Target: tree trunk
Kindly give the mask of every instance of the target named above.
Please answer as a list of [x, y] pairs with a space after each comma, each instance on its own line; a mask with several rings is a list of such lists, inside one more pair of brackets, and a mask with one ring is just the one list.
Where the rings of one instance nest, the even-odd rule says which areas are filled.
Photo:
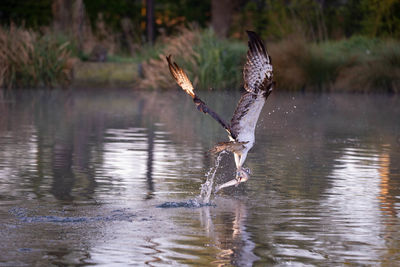
[[227, 37], [230, 29], [234, 8], [237, 1], [235, 0], [212, 0], [211, 12], [212, 18], [212, 27], [218, 37], [224, 38]]
[[154, 21], [154, 0], [146, 0], [146, 18], [147, 24], [146, 22], [147, 39], [150, 44], [153, 44], [155, 38], [154, 29], [155, 26]]
[[82, 49], [83, 35], [83, 29], [85, 21], [85, 10], [83, 0], [76, 0], [72, 1], [66, 0], [55, 0], [52, 4], [53, 23], [53, 27], [56, 32], [61, 32], [65, 34], [70, 35], [77, 41], [78, 47], [80, 49]]

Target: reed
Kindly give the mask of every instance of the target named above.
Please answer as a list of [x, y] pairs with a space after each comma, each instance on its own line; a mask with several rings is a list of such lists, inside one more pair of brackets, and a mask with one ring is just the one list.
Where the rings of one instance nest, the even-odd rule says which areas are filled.
[[359, 36], [355, 36], [349, 39], [338, 41], [329, 41], [321, 43], [310, 43], [300, 36], [292, 36], [292, 37], [270, 45], [269, 50], [273, 61], [275, 78], [277, 82], [277, 86], [279, 90], [306, 91], [337, 91], [360, 92], [392, 92], [396, 93], [400, 92], [400, 45], [398, 41], [393, 41], [373, 39]]
[[5, 88], [24, 88], [53, 87], [57, 85], [64, 86], [68, 85], [72, 81], [73, 65], [74, 62], [70, 55], [69, 42], [60, 42], [59, 39], [51, 35], [40, 35], [32, 31], [21, 28], [12, 25], [8, 28], [0, 27], [0, 87]]
[[[266, 42], [267, 48], [271, 56], [274, 67], [274, 78], [277, 83], [277, 90], [306, 91], [341, 91], [374, 92], [378, 91], [391, 92], [400, 92], [400, 46], [398, 41], [389, 41], [357, 36], [339, 41], [329, 41], [318, 43], [308, 41], [302, 34], [296, 34], [277, 42]], [[212, 86], [217, 89], [236, 89], [242, 85], [242, 70], [247, 48], [244, 42], [218, 39], [211, 30], [188, 29], [182, 29], [179, 35], [164, 39], [159, 47], [158, 56], [143, 63], [143, 71], [144, 77], [139, 83], [142, 88], [171, 88], [176, 86], [170, 75], [165, 59], [166, 55], [172, 54], [176, 62], [185, 69], [196, 88], [201, 89], [206, 89]], [[153, 49], [153, 53], [157, 51]]]
[[166, 38], [162, 41], [164, 45], [157, 58], [151, 59], [143, 63], [143, 78], [140, 82], [140, 87], [145, 88], [157, 88], [166, 89], [174, 87], [175, 83], [170, 75], [165, 58], [168, 55], [173, 55], [173, 60], [177, 62], [187, 73], [196, 88], [201, 89], [207, 89], [213, 86], [214, 88], [223, 89], [235, 87], [236, 88], [240, 85], [241, 75], [241, 65], [244, 61], [246, 50], [245, 44], [235, 41], [221, 40], [217, 38], [212, 30], [208, 30], [190, 29], [182, 28], [179, 34], [173, 37]]
[[337, 76], [341, 66], [346, 63], [340, 57], [326, 53], [319, 45], [310, 43], [300, 36], [292, 36], [292, 37], [281, 41], [277, 43], [272, 43], [269, 47], [270, 54], [272, 58], [272, 62], [274, 66], [274, 76], [277, 83], [277, 87], [281, 90], [285, 90], [296, 91], [301, 90], [324, 91], [330, 90]]
[[394, 40], [386, 41], [372, 40], [369, 45], [357, 51], [353, 51], [353, 62], [342, 68], [338, 75], [334, 86], [336, 90], [341, 91], [364, 92], [379, 92], [400, 93], [400, 46], [399, 42]]
[[272, 59], [272, 63], [274, 67], [274, 78], [277, 84], [277, 88], [280, 90], [282, 89], [286, 90], [295, 91], [303, 89], [307, 83], [305, 70], [302, 68], [302, 64], [308, 56], [309, 53], [305, 39], [300, 37], [296, 38], [286, 39], [277, 43], [267, 44], [267, 49], [270, 54]]

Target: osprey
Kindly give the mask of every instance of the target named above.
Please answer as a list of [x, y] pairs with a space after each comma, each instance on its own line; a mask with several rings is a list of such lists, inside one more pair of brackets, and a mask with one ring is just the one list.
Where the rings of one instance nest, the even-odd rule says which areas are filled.
[[230, 124], [226, 123], [220, 116], [213, 111], [196, 95], [192, 84], [185, 72], [176, 63], [171, 61], [171, 55], [167, 56], [167, 59], [170, 71], [177, 83], [185, 92], [191, 96], [198, 110], [210, 115], [213, 118], [227, 131], [230, 141], [219, 143], [210, 151], [216, 153], [225, 150], [233, 153], [237, 170], [235, 179], [219, 186], [216, 191], [228, 186], [237, 185], [248, 180], [250, 173], [249, 169], [242, 167], [249, 151], [253, 147], [255, 140], [255, 128], [261, 111], [267, 98], [273, 89], [274, 85], [273, 76], [273, 69], [270, 56], [268, 55], [261, 39], [255, 32], [247, 31], [249, 39], [248, 44], [247, 60], [244, 66], [243, 75], [245, 92], [241, 96], [232, 118]]

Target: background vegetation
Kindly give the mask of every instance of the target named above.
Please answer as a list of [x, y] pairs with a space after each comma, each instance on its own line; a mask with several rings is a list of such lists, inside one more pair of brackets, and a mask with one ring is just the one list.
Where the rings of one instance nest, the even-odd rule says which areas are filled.
[[26, 88], [44, 86], [50, 88], [57, 84], [63, 86], [67, 85], [72, 81], [73, 59], [70, 57], [71, 49], [68, 41], [64, 41], [56, 38], [52, 35], [39, 35], [32, 31], [19, 28], [13, 25], [6, 29], [0, 27], [0, 86], [9, 88], [16, 87], [22, 87]]
[[[29, 0], [17, 1], [5, 0], [0, 3], [1, 42], [0, 67], [0, 86], [9, 88], [20, 87], [66, 86], [69, 82], [120, 86], [124, 85], [145, 88], [170, 88], [174, 86], [165, 64], [165, 55], [172, 54], [175, 60], [186, 69], [197, 87], [204, 89], [236, 88], [240, 86], [242, 65], [245, 59], [246, 41], [245, 30], [252, 29], [259, 33], [266, 43], [272, 57], [279, 89], [296, 90], [333, 91], [337, 90], [370, 92], [374, 91], [399, 92], [400, 74], [400, 2], [396, 0], [291, 0], [284, 1], [264, 0], [208, 0], [204, 1], [186, 0], [116, 0], [112, 1], [98, 0]], [[86, 61], [107, 61], [100, 64]]]

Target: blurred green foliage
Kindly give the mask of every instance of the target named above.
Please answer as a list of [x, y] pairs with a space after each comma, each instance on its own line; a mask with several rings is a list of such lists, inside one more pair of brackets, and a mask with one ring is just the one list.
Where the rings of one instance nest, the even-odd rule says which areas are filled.
[[105, 0], [84, 0], [85, 7], [90, 20], [93, 25], [98, 18], [99, 13], [103, 15], [105, 22], [115, 30], [120, 30], [121, 26], [121, 18], [127, 17], [131, 19], [134, 23], [138, 24], [142, 18], [140, 14], [141, 9], [142, 1], [116, 0], [111, 1]]
[[72, 48], [69, 42], [57, 37], [53, 35], [39, 35], [32, 31], [12, 26], [10, 28], [0, 27], [0, 88], [29, 88], [46, 87], [50, 88], [57, 85], [66, 86], [72, 81], [73, 61], [70, 55]]
[[250, 27], [260, 33], [266, 38], [275, 39], [281, 39], [289, 35], [294, 34], [302, 33], [309, 39], [316, 41], [322, 41], [328, 39], [337, 39], [345, 37], [349, 37], [355, 34], [362, 35], [367, 35], [371, 37], [385, 37], [400, 38], [400, 1], [396, 0], [312, 0], [288, 0], [284, 1], [268, 0], [261, 1], [241, 1], [241, 11], [234, 24], [234, 31], [244, 31], [243, 27]]
[[198, 80], [198, 88], [206, 89], [212, 86], [218, 89], [225, 88], [233, 89], [242, 83], [242, 65], [244, 64], [247, 46], [240, 42], [229, 40], [219, 40], [212, 30], [207, 30], [202, 32], [199, 44], [193, 48], [197, 55], [196, 60], [196, 64]]
[[242, 68], [245, 61], [247, 48], [246, 43], [236, 40], [219, 38], [212, 29], [200, 30], [202, 29], [184, 29], [182, 32], [165, 40], [164, 45], [153, 51], [159, 53], [154, 57], [150, 58], [142, 63], [143, 77], [140, 82], [140, 88], [167, 89], [173, 88], [175, 84], [167, 67], [165, 57], [171, 55], [173, 61], [183, 68], [195, 87], [200, 90], [213, 88], [218, 90], [223, 89], [237, 89], [242, 82]]
[[202, 1], [196, 0], [177, 0], [173, 1], [169, 0], [156, 0], [156, 9], [155, 11], [156, 15], [156, 19], [159, 19], [158, 23], [158, 27], [164, 28], [167, 34], [171, 32], [175, 26], [183, 25], [188, 27], [188, 24], [195, 23], [202, 27], [206, 27], [211, 19], [211, 0], [206, 0]]
[[[319, 41], [329, 39], [336, 39], [350, 36], [355, 34], [367, 35], [371, 37], [385, 37], [400, 38], [400, 1], [396, 0], [290, 0], [283, 1], [270, 0], [233, 0], [236, 6], [230, 32], [233, 36], [243, 33], [245, 29], [252, 29], [262, 34], [264, 38], [280, 39], [294, 33], [301, 32], [313, 40]], [[206, 27], [211, 21], [211, 0], [200, 1], [196, 0], [155, 0], [155, 20], [158, 34], [170, 34], [175, 32], [176, 27], [196, 23], [202, 27]], [[101, 13], [106, 24], [116, 31], [121, 30], [121, 18], [129, 18], [139, 35], [144, 33], [143, 25], [145, 18], [143, 12], [145, 0], [84, 0], [86, 11], [93, 26]], [[12, 21], [18, 24], [24, 23], [26, 27], [36, 28], [42, 26], [50, 25], [52, 20], [52, 0], [1, 0], [0, 5], [0, 24], [7, 24]]]

